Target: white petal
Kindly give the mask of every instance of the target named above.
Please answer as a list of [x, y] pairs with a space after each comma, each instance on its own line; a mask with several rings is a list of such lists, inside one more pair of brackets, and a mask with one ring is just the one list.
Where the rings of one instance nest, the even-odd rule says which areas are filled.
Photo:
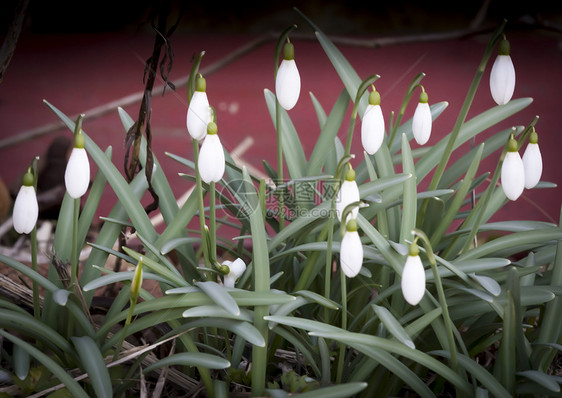
[[421, 260], [419, 256], [412, 256], [408, 255], [403, 271], [401, 281], [401, 287], [404, 298], [410, 305], [417, 305], [421, 300], [425, 292], [425, 272]]
[[541, 153], [538, 144], [534, 143], [529, 143], [526, 149], [522, 158], [523, 163], [525, 171], [525, 188], [530, 189], [536, 186], [540, 180], [542, 173], [543, 166]]
[[428, 103], [418, 103], [413, 117], [412, 128], [413, 134], [416, 141], [419, 145], [423, 145], [429, 140], [431, 132], [432, 126], [432, 120], [431, 111]]
[[225, 170], [225, 160], [223, 148], [219, 138], [217, 134], [210, 134], [212, 135], [207, 135], [201, 147], [198, 162], [199, 173], [200, 173], [202, 180], [208, 184], [212, 181], [217, 182], [222, 178]]
[[510, 101], [514, 92], [515, 84], [515, 71], [510, 55], [498, 55], [493, 64], [490, 76], [490, 88], [493, 99], [499, 105], [503, 105]]
[[234, 287], [236, 280], [243, 274], [246, 269], [246, 265], [242, 259], [238, 258], [234, 262], [228, 261], [224, 261], [223, 264], [229, 266], [230, 270], [229, 274], [224, 276], [224, 286], [229, 287]]
[[211, 119], [211, 112], [207, 96], [205, 92], [195, 91], [189, 105], [186, 120], [187, 129], [192, 139], [201, 140], [207, 135], [207, 126]]
[[356, 276], [360, 272], [363, 261], [363, 248], [357, 231], [352, 232], [346, 231], [341, 241], [340, 254], [340, 264], [343, 271], [346, 276], [351, 278]]
[[31, 232], [36, 224], [38, 217], [38, 204], [35, 190], [33, 186], [21, 186], [15, 201], [13, 209], [13, 224], [14, 228], [18, 233], [23, 234], [23, 233], [27, 234]]
[[385, 124], [380, 105], [373, 105], [369, 104], [366, 109], [362, 122], [361, 133], [362, 144], [365, 151], [371, 155], [377, 152], [383, 141], [385, 128]]
[[523, 192], [525, 185], [525, 171], [523, 162], [518, 152], [507, 152], [501, 170], [501, 186], [507, 198], [513, 201], [517, 199]]
[[66, 189], [70, 196], [75, 199], [84, 195], [88, 188], [90, 181], [90, 169], [88, 157], [85, 149], [81, 148], [73, 148], [66, 167], [65, 174], [65, 183]]
[[[336, 198], [336, 213], [339, 221], [340, 221], [344, 210], [346, 206], [352, 203], [360, 200], [359, 190], [357, 185], [355, 181], [344, 180]], [[356, 218], [358, 213], [358, 207], [354, 207], [347, 217], [346, 222], [350, 219], [350, 217]]]
[[295, 106], [299, 97], [301, 85], [300, 76], [294, 59], [292, 60], [283, 60], [280, 65], [277, 72], [275, 88], [277, 97], [280, 104], [285, 110], [290, 110]]

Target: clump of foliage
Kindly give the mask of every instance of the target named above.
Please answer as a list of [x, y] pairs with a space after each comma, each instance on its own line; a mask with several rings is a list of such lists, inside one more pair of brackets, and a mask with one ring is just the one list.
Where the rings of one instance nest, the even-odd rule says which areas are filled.
[[[220, 144], [220, 120], [215, 120], [211, 104], [204, 105], [205, 82], [198, 72], [202, 54], [195, 61], [188, 86], [190, 105], [205, 112], [205, 131], [193, 137], [194, 160], [167, 154], [186, 167], [184, 177], [196, 185], [186, 203], [179, 207], [165, 176], [143, 137], [139, 142], [138, 162], [153, 165], [151, 172], [124, 178], [111, 159], [111, 147], [104, 152], [82, 128], [51, 103], [45, 104], [64, 122], [99, 169], [81, 210], [76, 198], [65, 195], [57, 225], [52, 266], [47, 277], [13, 259], [0, 255], [0, 261], [27, 277], [46, 294], [41, 306], [37, 293], [32, 314], [6, 300], [0, 300], [0, 334], [3, 339], [1, 366], [20, 388], [20, 396], [41, 392], [78, 397], [136, 396], [139, 390], [161, 380], [171, 389], [204, 396], [285, 396], [295, 392], [305, 397], [442, 396], [546, 396], [560, 393], [560, 377], [552, 373], [560, 350], [562, 265], [562, 231], [559, 225], [521, 220], [487, 222], [509, 200], [499, 182], [505, 155], [519, 150], [533, 133], [537, 118], [525, 125], [499, 131], [449, 164], [450, 155], [462, 145], [528, 106], [532, 98], [510, 99], [466, 121], [484, 72], [504, 32], [505, 22], [492, 34], [452, 131], [437, 143], [414, 155], [409, 141], [427, 141], [428, 127], [447, 107], [445, 101], [429, 105], [421, 74], [415, 77], [404, 96], [403, 105], [386, 126], [371, 120], [380, 139], [365, 138], [366, 152], [357, 155], [350, 152], [358, 117], [367, 125], [365, 112], [381, 104], [372, 93], [377, 74], [362, 80], [335, 45], [305, 17], [345, 87], [328, 114], [312, 96], [321, 133], [307, 161], [289, 113], [297, 88], [295, 70], [298, 51], [287, 45], [292, 26], [280, 35], [275, 54], [283, 85], [292, 84], [281, 100], [266, 89], [265, 97], [277, 134], [277, 167], [264, 164], [270, 180], [261, 179], [238, 167]], [[119, 198], [93, 242], [84, 242], [105, 186], [109, 186]], [[116, 284], [121, 287], [103, 317], [92, 317], [90, 310], [96, 289]], [[167, 226], [157, 233], [140, 201], [150, 186]], [[143, 249], [113, 248], [123, 230], [134, 231]], [[403, 122], [404, 110], [420, 87], [420, 115]], [[103, 266], [111, 255], [138, 268], [115, 272]], [[239, 238], [228, 242], [216, 234], [219, 222], [237, 230]], [[478, 174], [479, 162], [490, 156], [499, 158], [495, 172]], [[142, 282], [150, 279], [158, 282], [163, 294], [155, 297], [142, 288]], [[344, 143], [338, 138], [350, 103], [354, 106]], [[77, 253], [85, 243], [93, 248], [85, 264], [78, 264]], [[499, 232], [501, 237], [474, 245], [479, 232]], [[132, 131], [135, 121], [122, 109], [118, 109], [125, 131]], [[59, 277], [69, 263], [69, 283]], [[196, 232], [186, 227], [198, 218], [200, 227]], [[136, 340], [148, 332], [152, 338], [145, 344]], [[432, 176], [428, 189], [421, 189], [421, 181]], [[298, 198], [304, 191], [313, 195], [305, 201]], [[480, 191], [471, 207], [471, 191]], [[216, 217], [218, 207], [230, 216]], [[553, 186], [542, 181], [534, 189]], [[224, 168], [217, 164], [224, 153]]]

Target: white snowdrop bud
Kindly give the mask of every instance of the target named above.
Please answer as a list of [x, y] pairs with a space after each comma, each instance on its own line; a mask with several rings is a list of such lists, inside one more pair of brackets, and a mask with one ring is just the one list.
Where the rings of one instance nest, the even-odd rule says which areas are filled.
[[187, 111], [186, 124], [188, 132], [192, 138], [200, 141], [207, 135], [207, 126], [211, 120], [211, 110], [206, 92], [206, 80], [198, 73], [196, 81], [196, 89], [193, 94]]
[[74, 145], [65, 170], [65, 186], [68, 193], [71, 197], [75, 199], [79, 198], [85, 194], [89, 186], [90, 180], [90, 166], [86, 150], [84, 149], [85, 141], [84, 135], [80, 132], [75, 134]]
[[380, 104], [380, 95], [375, 89], [370, 93], [369, 100], [369, 104], [368, 104], [363, 117], [361, 129], [361, 135], [362, 145], [364, 149], [368, 154], [372, 155], [378, 151], [383, 142], [385, 130], [385, 124]]
[[226, 265], [229, 269], [228, 273], [224, 275], [224, 286], [227, 287], [234, 288], [236, 282], [242, 275], [246, 269], [246, 264], [242, 259], [238, 258], [234, 261], [224, 261], [222, 265]]
[[542, 162], [542, 158], [538, 143], [538, 135], [534, 130], [531, 134], [530, 139], [523, 156], [522, 159], [525, 171], [525, 188], [530, 189], [536, 186], [540, 180], [542, 173], [543, 166]]
[[432, 124], [432, 120], [431, 111], [428, 102], [428, 96], [426, 92], [422, 89], [422, 93], [420, 94], [420, 98], [413, 117], [412, 126], [413, 135], [416, 141], [420, 145], [424, 145], [429, 139], [431, 134]]
[[[336, 197], [336, 202], [335, 204], [337, 217], [340, 222], [343, 214], [344, 209], [350, 204], [359, 201], [360, 199], [359, 189], [355, 180], [355, 171], [350, 167], [346, 173], [346, 177], [341, 186]], [[347, 217], [345, 221], [346, 222], [350, 220], [350, 218], [356, 218], [358, 213], [358, 207], [354, 207]]]
[[514, 91], [516, 78], [514, 66], [510, 56], [510, 45], [507, 39], [503, 39], [499, 45], [498, 54], [494, 62], [490, 75], [490, 88], [493, 99], [499, 105], [507, 104], [512, 98]]
[[360, 272], [363, 261], [363, 248], [357, 229], [357, 222], [352, 218], [347, 223], [345, 232], [341, 242], [340, 253], [340, 265], [345, 275], [350, 278], [354, 277]]
[[294, 47], [292, 43], [286, 42], [283, 51], [284, 57], [277, 70], [275, 86], [276, 95], [280, 105], [287, 111], [292, 109], [296, 104], [300, 94], [301, 82], [299, 73], [294, 58]]
[[13, 226], [16, 231], [21, 234], [29, 234], [36, 225], [38, 217], [38, 205], [36, 193], [34, 186], [34, 178], [30, 171], [23, 176], [23, 183], [17, 195], [13, 209]]
[[423, 297], [425, 292], [425, 283], [426, 283], [424, 267], [419, 256], [419, 249], [416, 243], [411, 243], [408, 256], [406, 260], [401, 279], [401, 289], [405, 300], [412, 305], [417, 305]]
[[208, 124], [207, 134], [201, 148], [198, 160], [198, 169], [202, 180], [208, 184], [212, 181], [217, 182], [222, 178], [225, 170], [225, 159], [223, 147], [217, 133], [217, 126], [213, 121]]
[[525, 186], [525, 171], [522, 159], [517, 151], [517, 143], [513, 136], [509, 139], [508, 149], [503, 162], [501, 170], [501, 184], [503, 191], [508, 199], [514, 201], [519, 198], [523, 191]]

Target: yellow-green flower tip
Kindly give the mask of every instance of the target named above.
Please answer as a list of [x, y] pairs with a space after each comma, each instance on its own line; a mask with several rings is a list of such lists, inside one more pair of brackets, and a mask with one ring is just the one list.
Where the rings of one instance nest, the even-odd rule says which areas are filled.
[[371, 92], [369, 96], [369, 104], [372, 105], [380, 105], [381, 100], [380, 95], [381, 94], [377, 91], [375, 90]]
[[530, 136], [529, 141], [532, 144], [538, 144], [538, 133], [537, 135], [536, 131], [533, 131]]
[[294, 58], [294, 46], [292, 43], [288, 42], [286, 43], [285, 44], [283, 50], [283, 58], [286, 60], [293, 60]]
[[419, 254], [419, 248], [417, 244], [415, 243], [411, 243], [409, 247], [409, 256], [418, 256]]
[[358, 228], [357, 223], [355, 219], [351, 218], [347, 223], [346, 226], [346, 230], [349, 232], [356, 232]]
[[355, 179], [355, 175], [356, 175], [354, 170], [352, 169], [354, 168], [348, 168], [345, 179], [348, 181], [354, 181]]
[[223, 264], [219, 266], [219, 270], [222, 275], [228, 275], [230, 272], [230, 267], [227, 265], [225, 264]]
[[33, 186], [34, 184], [34, 178], [31, 172], [24, 173], [22, 185], [27, 186]]
[[196, 91], [203, 92], [207, 91], [206, 90], [206, 79], [200, 74], [198, 74], [196, 80]]
[[503, 38], [499, 45], [498, 50], [498, 54], [501, 55], [510, 55], [510, 44], [508, 40]]
[[509, 152], [517, 152], [518, 147], [517, 142], [513, 137], [512, 135], [511, 138], [509, 140], [507, 150]]
[[217, 134], [218, 130], [216, 123], [211, 121], [211, 122], [208, 123], [207, 128], [207, 134], [211, 135], [216, 134]]
[[83, 149], [85, 145], [85, 139], [84, 135], [80, 132], [74, 136], [74, 147], [79, 149]]
[[420, 95], [419, 102], [422, 103], [428, 103], [428, 96], [426, 92], [424, 91], [422, 91]]

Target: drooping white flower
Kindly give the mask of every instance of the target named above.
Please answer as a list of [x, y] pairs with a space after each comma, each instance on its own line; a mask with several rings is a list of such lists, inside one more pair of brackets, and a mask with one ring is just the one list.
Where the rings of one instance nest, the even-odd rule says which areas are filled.
[[297, 103], [300, 93], [301, 83], [300, 76], [294, 58], [294, 47], [292, 43], [287, 42], [284, 46], [283, 53], [283, 59], [280, 64], [276, 76], [275, 87], [276, 95], [280, 105], [286, 110], [291, 110]]
[[38, 218], [38, 203], [36, 193], [34, 186], [34, 179], [32, 174], [28, 171], [24, 176], [22, 185], [15, 200], [13, 210], [13, 226], [16, 231], [21, 234], [29, 234], [35, 226]]
[[412, 126], [413, 135], [416, 141], [420, 145], [424, 145], [429, 139], [431, 134], [432, 124], [432, 119], [430, 107], [428, 103], [428, 96], [426, 92], [422, 88], [422, 93], [420, 94], [420, 98], [413, 117]]
[[514, 66], [510, 56], [510, 44], [505, 38], [499, 43], [498, 54], [491, 69], [490, 78], [490, 88], [493, 99], [499, 105], [507, 104], [512, 98], [514, 91], [516, 78]]
[[206, 92], [206, 81], [199, 73], [196, 80], [196, 89], [193, 94], [187, 111], [186, 124], [188, 132], [192, 138], [200, 141], [207, 135], [207, 126], [211, 119], [211, 110]]
[[543, 166], [542, 162], [542, 158], [538, 143], [538, 134], [533, 130], [530, 137], [529, 142], [523, 155], [522, 159], [525, 171], [525, 188], [530, 189], [536, 186], [540, 180], [542, 173]]
[[340, 249], [340, 265], [345, 275], [350, 278], [354, 277], [360, 272], [363, 261], [363, 248], [357, 229], [357, 224], [354, 218], [352, 218], [347, 223], [345, 232], [342, 238]]
[[517, 143], [515, 139], [511, 137], [508, 144], [508, 148], [502, 165], [501, 174], [501, 184], [503, 191], [508, 199], [515, 201], [522, 193], [525, 187], [525, 170], [523, 162], [517, 150]]
[[411, 305], [417, 305], [423, 297], [425, 292], [425, 285], [426, 281], [424, 268], [421, 260], [419, 256], [419, 249], [416, 243], [412, 243], [409, 249], [409, 253], [404, 266], [401, 279], [401, 288], [404, 299]]
[[[350, 204], [359, 201], [360, 199], [359, 189], [355, 180], [355, 174], [354, 170], [350, 167], [346, 173], [346, 177], [341, 186], [336, 197], [336, 201], [335, 205], [336, 209], [336, 213], [339, 221], [341, 222], [344, 210]], [[358, 213], [358, 207], [354, 207], [348, 215], [345, 221], [346, 223], [352, 218], [356, 218]]]
[[224, 286], [233, 288], [236, 282], [242, 275], [246, 269], [246, 264], [242, 259], [238, 258], [234, 261], [224, 261], [223, 264], [229, 267], [229, 273], [224, 276]]
[[207, 134], [205, 139], [202, 144], [198, 160], [198, 169], [202, 180], [208, 184], [212, 181], [217, 182], [222, 178], [225, 170], [225, 160], [223, 147], [217, 133], [217, 126], [213, 121], [208, 124]]
[[70, 196], [75, 199], [79, 198], [85, 194], [88, 188], [90, 181], [90, 166], [86, 150], [84, 149], [85, 139], [82, 133], [80, 132], [75, 135], [74, 145], [65, 170], [65, 183], [66, 189]]
[[380, 94], [374, 89], [369, 96], [369, 103], [365, 111], [362, 122], [361, 131], [361, 135], [362, 145], [364, 149], [368, 154], [372, 155], [378, 151], [383, 142], [385, 130], [385, 124], [380, 103]]

